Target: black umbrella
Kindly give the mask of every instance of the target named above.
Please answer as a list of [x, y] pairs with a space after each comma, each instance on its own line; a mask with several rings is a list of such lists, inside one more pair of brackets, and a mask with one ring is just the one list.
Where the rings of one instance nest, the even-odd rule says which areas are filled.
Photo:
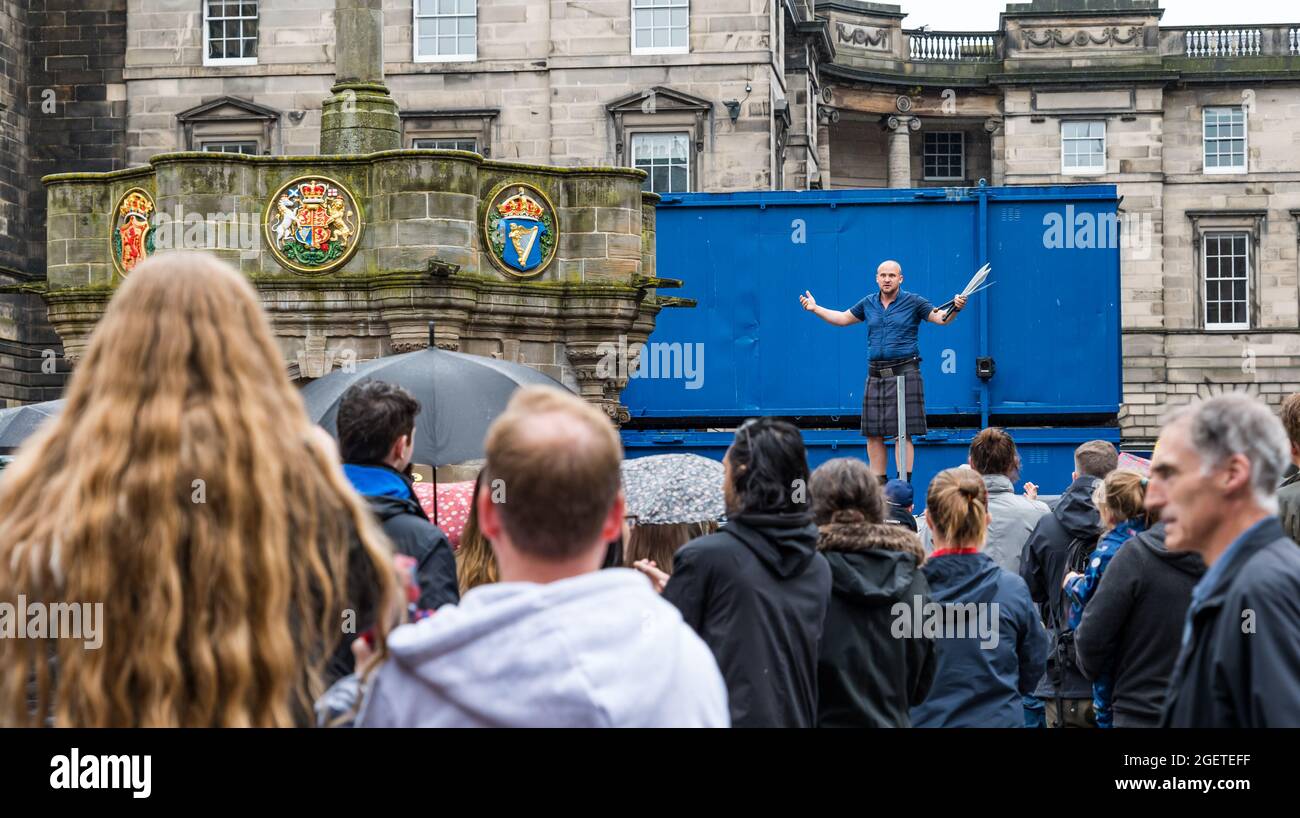
[[64, 399], [0, 410], [0, 452], [9, 452], [15, 450], [43, 424], [62, 410], [64, 405]]
[[421, 405], [421, 413], [417, 416], [413, 462], [435, 466], [459, 463], [484, 457], [484, 436], [491, 422], [503, 412], [513, 392], [521, 385], [541, 384], [563, 389], [557, 381], [529, 367], [482, 356], [447, 351], [431, 346], [423, 350], [376, 359], [355, 365], [354, 372], [336, 371], [314, 381], [303, 388], [302, 393], [310, 417], [336, 437], [338, 401], [349, 387], [364, 379], [375, 379], [399, 385], [411, 392]]

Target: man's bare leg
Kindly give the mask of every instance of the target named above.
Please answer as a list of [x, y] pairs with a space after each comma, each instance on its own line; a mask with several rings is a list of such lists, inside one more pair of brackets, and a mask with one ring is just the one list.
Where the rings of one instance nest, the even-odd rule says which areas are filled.
[[880, 436], [867, 438], [867, 449], [870, 469], [875, 475], [882, 476], [887, 473], [887, 464], [886, 449], [884, 438]]

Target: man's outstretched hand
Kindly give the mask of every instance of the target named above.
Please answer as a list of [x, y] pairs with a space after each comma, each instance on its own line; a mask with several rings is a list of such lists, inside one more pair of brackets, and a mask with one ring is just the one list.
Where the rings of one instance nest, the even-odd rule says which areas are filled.
[[954, 306], [956, 311], [959, 311], [963, 309], [967, 303], [968, 297], [959, 294], [954, 296]]
[[800, 302], [804, 309], [808, 311], [814, 311], [817, 306], [815, 300], [810, 291], [805, 291], [805, 293], [799, 297]]

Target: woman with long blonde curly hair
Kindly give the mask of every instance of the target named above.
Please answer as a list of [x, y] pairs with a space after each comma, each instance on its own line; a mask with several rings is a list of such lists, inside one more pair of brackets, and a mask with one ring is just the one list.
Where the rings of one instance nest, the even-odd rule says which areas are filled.
[[311, 723], [311, 701], [323, 688], [325, 668], [353, 620], [361, 631], [373, 623], [378, 662], [398, 605], [388, 541], [345, 479], [327, 436], [313, 425], [289, 380], [255, 290], [242, 276], [210, 254], [172, 253], [151, 258], [134, 269], [108, 305], [68, 386], [64, 411], [27, 442], [0, 481], [0, 602], [33, 604], [102, 603], [99, 649], [90, 649], [81, 639], [0, 639], [0, 724], [52, 724], [62, 726], [278, 726]]

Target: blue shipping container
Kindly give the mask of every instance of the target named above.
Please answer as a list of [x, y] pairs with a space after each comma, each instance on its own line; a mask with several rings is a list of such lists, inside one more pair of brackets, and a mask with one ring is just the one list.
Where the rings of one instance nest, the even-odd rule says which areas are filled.
[[[683, 427], [717, 426], [700, 420], [763, 415], [795, 415], [803, 426], [851, 424], [860, 413], [867, 359], [865, 324], [834, 328], [802, 309], [797, 297], [807, 289], [828, 309], [846, 309], [876, 290], [875, 271], [882, 259], [901, 263], [905, 288], [940, 304], [952, 297], [984, 262], [992, 264], [991, 288], [973, 296], [966, 310], [950, 326], [923, 325], [919, 332], [929, 416], [948, 425], [1043, 424], [1112, 424], [1122, 399], [1121, 379], [1118, 197], [1112, 185], [938, 189], [893, 189], [669, 195], [659, 205], [657, 219], [657, 275], [683, 280], [683, 289], [661, 293], [697, 299], [698, 307], [662, 310], [640, 366], [622, 395], [636, 425], [680, 422]], [[976, 358], [993, 357], [996, 372], [986, 383], [976, 376]]]

